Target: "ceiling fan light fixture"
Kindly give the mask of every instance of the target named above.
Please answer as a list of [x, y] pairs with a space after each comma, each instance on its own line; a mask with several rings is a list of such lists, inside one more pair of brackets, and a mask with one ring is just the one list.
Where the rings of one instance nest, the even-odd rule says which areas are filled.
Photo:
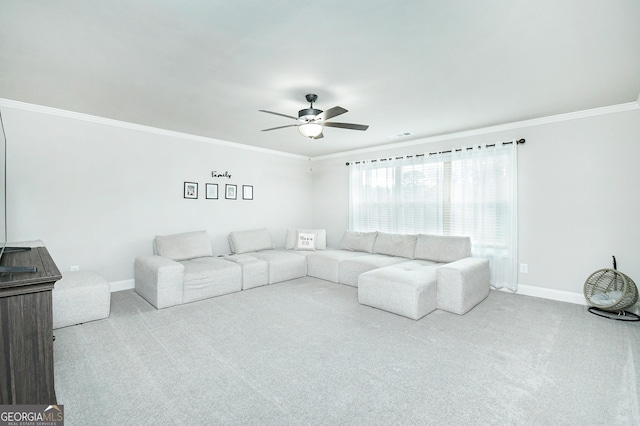
[[321, 134], [323, 130], [323, 125], [316, 123], [306, 123], [297, 127], [302, 135], [309, 138], [315, 138]]

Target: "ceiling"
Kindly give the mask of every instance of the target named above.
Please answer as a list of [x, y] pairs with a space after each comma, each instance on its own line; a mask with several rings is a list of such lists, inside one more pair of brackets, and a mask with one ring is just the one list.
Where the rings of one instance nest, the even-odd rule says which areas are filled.
[[[0, 98], [8, 99], [312, 157], [617, 104], [637, 102], [640, 89], [640, 0], [508, 0], [334, 1], [311, 2], [260, 0], [117, 0], [105, 1], [67, 0], [2, 0], [0, 7]], [[309, 106], [304, 97], [308, 92], [319, 95], [315, 107], [323, 110], [339, 105], [350, 111], [332, 120], [371, 125], [365, 132], [326, 127], [323, 140], [306, 139], [293, 127], [261, 133], [261, 129], [297, 123], [290, 119], [257, 111], [263, 109], [296, 116], [298, 110]], [[389, 138], [405, 132], [411, 135], [401, 138]]]

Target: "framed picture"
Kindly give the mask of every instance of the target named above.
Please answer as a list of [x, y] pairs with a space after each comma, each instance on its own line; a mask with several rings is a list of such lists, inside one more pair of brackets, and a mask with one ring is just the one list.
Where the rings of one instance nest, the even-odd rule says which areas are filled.
[[206, 183], [206, 199], [218, 199], [218, 184], [208, 183]]
[[184, 182], [184, 198], [191, 199], [197, 199], [198, 197], [198, 183], [190, 182]]
[[237, 185], [230, 184], [226, 184], [225, 191], [225, 198], [228, 199], [237, 199]]
[[246, 200], [253, 200], [253, 186], [251, 185], [244, 185], [242, 186], [243, 192], [243, 199]]

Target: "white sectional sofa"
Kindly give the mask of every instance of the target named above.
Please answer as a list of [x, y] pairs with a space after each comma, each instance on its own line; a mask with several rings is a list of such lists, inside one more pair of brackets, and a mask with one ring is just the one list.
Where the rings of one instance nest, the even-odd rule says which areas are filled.
[[307, 275], [342, 284], [358, 287], [359, 303], [417, 320], [436, 309], [440, 309], [463, 315], [489, 295], [489, 262], [485, 259], [470, 257], [471, 242], [467, 237], [392, 234], [379, 232], [358, 232], [346, 231], [338, 248], [326, 248], [326, 231], [314, 229], [288, 229], [284, 249], [275, 249], [267, 229], [230, 232], [229, 243], [232, 254], [225, 257], [212, 257], [210, 241], [204, 231], [166, 236], [157, 236], [154, 241], [154, 255], [137, 257], [135, 264], [136, 291], [158, 309], [254, 287], [302, 277]]

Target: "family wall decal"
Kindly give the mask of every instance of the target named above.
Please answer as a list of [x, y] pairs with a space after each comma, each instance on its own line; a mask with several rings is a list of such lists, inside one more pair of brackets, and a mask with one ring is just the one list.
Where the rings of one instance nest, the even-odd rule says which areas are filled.
[[223, 172], [225, 173], [220, 173], [216, 171], [212, 171], [211, 173], [211, 177], [216, 178], [226, 178], [231, 179], [232, 176], [230, 175], [228, 171]]

